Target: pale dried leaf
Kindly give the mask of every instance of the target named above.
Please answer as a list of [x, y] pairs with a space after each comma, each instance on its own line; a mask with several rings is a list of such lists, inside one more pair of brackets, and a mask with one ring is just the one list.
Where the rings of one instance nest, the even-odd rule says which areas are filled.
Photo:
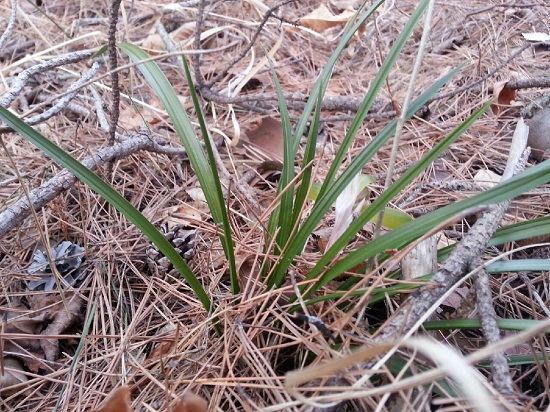
[[531, 33], [522, 33], [522, 35], [527, 41], [538, 42], [550, 42], [550, 34], [546, 33], [537, 32], [533, 32]]
[[481, 187], [487, 189], [495, 186], [501, 181], [501, 176], [490, 170], [486, 169], [480, 169], [474, 177], [474, 181]]
[[334, 15], [323, 3], [319, 7], [304, 17], [300, 18], [300, 24], [315, 31], [320, 33], [332, 27], [343, 25], [348, 23], [355, 13], [353, 8], [349, 7], [338, 15]]

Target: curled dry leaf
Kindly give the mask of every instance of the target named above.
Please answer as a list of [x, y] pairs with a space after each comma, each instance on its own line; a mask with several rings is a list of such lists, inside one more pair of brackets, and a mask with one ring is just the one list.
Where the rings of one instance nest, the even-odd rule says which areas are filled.
[[117, 389], [113, 392], [111, 394], [100, 408], [92, 411], [93, 412], [132, 412], [131, 408], [130, 389], [126, 386], [122, 386]]
[[494, 114], [501, 114], [503, 106], [509, 106], [516, 96], [515, 90], [507, 87], [508, 81], [501, 81], [503, 82], [498, 82], [493, 85], [493, 94], [496, 103], [492, 105], [492, 109]]

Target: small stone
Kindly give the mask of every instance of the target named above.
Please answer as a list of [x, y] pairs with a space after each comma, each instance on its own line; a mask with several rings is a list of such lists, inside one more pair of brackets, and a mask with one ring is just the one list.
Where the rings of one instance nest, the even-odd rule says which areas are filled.
[[527, 125], [529, 126], [529, 132], [527, 145], [531, 147], [532, 151], [531, 157], [539, 161], [544, 160], [550, 148], [550, 107], [546, 107], [536, 112], [532, 118], [527, 121]]

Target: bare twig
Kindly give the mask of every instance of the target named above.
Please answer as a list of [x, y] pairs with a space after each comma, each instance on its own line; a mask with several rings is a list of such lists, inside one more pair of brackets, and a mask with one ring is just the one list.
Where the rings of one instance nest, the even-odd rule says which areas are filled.
[[70, 102], [77, 94], [82, 84], [90, 80], [98, 71], [100, 67], [98, 63], [94, 63], [87, 73], [71, 85], [68, 89], [66, 94], [61, 98], [50, 99], [46, 104], [50, 104], [55, 101], [54, 105], [49, 109], [38, 115], [32, 117], [27, 120], [27, 123], [32, 125], [43, 122], [51, 117], [52, 117], [68, 106]]
[[101, 128], [104, 132], [108, 133], [110, 129], [109, 121], [108, 121], [103, 105], [103, 100], [102, 98], [94, 87], [90, 85], [88, 89], [92, 95], [94, 101], [96, 112], [99, 122]]
[[540, 77], [538, 78], [519, 79], [511, 80], [506, 83], [506, 88], [517, 90], [517, 89], [538, 88], [546, 88], [550, 87], [550, 77]]
[[[94, 63], [90, 69], [85, 75], [70, 86], [62, 98], [57, 100], [51, 108], [33, 117], [24, 120], [27, 125], [34, 125], [45, 121], [62, 111], [76, 95], [82, 84], [86, 83], [88, 81], [96, 74], [99, 69], [99, 63]], [[4, 126], [0, 128], [0, 134], [5, 133], [11, 130], [9, 127]]]
[[[492, 297], [489, 276], [480, 257], [475, 257], [470, 264], [470, 270], [481, 268], [477, 273], [475, 277], [475, 284], [477, 307], [481, 322], [482, 331], [487, 344], [494, 344], [500, 341], [500, 331], [496, 321], [496, 314], [492, 302]], [[492, 379], [495, 387], [501, 394], [509, 396], [512, 395], [517, 395], [514, 390], [507, 360], [503, 352], [495, 353], [491, 358]]]
[[8, 25], [0, 38], [0, 48], [1, 50], [4, 44], [7, 39], [11, 34], [15, 25], [17, 17], [17, 6], [18, 8], [17, 0], [11, 0], [12, 8], [9, 21], [8, 20]]
[[115, 141], [115, 135], [120, 113], [120, 91], [119, 78], [117, 68], [116, 32], [117, 30], [118, 14], [121, 0], [112, 0], [111, 11], [108, 35], [109, 61], [109, 65], [111, 80], [111, 87], [113, 100], [110, 115], [109, 144], [113, 145]]
[[[73, 102], [71, 102], [64, 106], [65, 109], [74, 113], [83, 118], [85, 118], [91, 114], [89, 108], [80, 104]], [[40, 92], [36, 97], [36, 100], [49, 105], [53, 100], [50, 95], [44, 92]], [[21, 112], [26, 112], [30, 109], [28, 107]], [[82, 97], [82, 95], [77, 95], [74, 97]]]
[[[99, 69], [99, 64], [94, 63], [85, 75], [72, 84], [62, 98], [57, 100], [54, 105], [47, 110], [23, 121], [30, 126], [44, 122], [63, 110], [77, 94], [82, 84], [85, 83], [95, 75]], [[0, 129], [0, 134], [8, 132], [12, 129], [6, 126], [2, 126]]]
[[[277, 94], [260, 93], [236, 96], [232, 97], [220, 94], [210, 89], [204, 88], [201, 91], [201, 96], [205, 99], [221, 104], [232, 104], [253, 103], [259, 107], [276, 107], [278, 100]], [[334, 111], [357, 111], [365, 97], [356, 96], [325, 96], [323, 100], [323, 110]], [[303, 93], [284, 93], [284, 97], [289, 108], [296, 109], [302, 109], [310, 96]], [[377, 111], [386, 106], [386, 102], [376, 99], [373, 105], [373, 111]], [[395, 115], [395, 111], [388, 111], [388, 115]]]
[[[208, 84], [204, 85], [204, 88], [210, 89], [218, 82], [225, 77], [231, 68], [246, 56], [255, 43], [268, 20], [271, 16], [277, 17], [280, 21], [282, 19], [274, 15], [275, 11], [294, 0], [285, 0], [285, 1], [272, 7], [266, 11], [262, 19], [254, 33], [249, 43], [232, 61], [227, 64], [225, 68], [218, 73], [214, 78], [210, 80]], [[202, 86], [201, 91], [202, 93]]]
[[[79, 62], [90, 57], [92, 53], [88, 51], [79, 51], [60, 56], [46, 62], [35, 65], [25, 70], [19, 74], [8, 91], [4, 95], [0, 100], [0, 105], [7, 108], [17, 97], [22, 90], [33, 76], [46, 70], [65, 65]], [[70, 92], [66, 92], [67, 95]]]
[[[22, 197], [0, 213], [0, 236], [4, 235], [10, 230], [22, 223], [31, 213], [31, 203], [34, 210], [39, 210], [61, 193], [74, 185], [77, 179], [69, 171], [64, 171], [59, 174], [41, 186], [31, 191], [29, 194], [30, 204], [26, 196]], [[163, 142], [145, 134], [141, 134], [137, 136], [115, 145], [106, 147], [94, 154], [85, 158], [81, 162], [84, 166], [92, 170], [97, 167], [100, 167], [117, 158], [126, 157], [140, 150], [148, 150], [154, 152], [175, 155], [180, 155], [185, 154], [185, 149], [169, 147], [165, 146]]]
[[427, 105], [435, 101], [444, 99], [455, 96], [462, 93], [473, 89], [477, 86], [491, 77], [498, 72], [512, 61], [524, 51], [532, 45], [526, 41], [521, 47], [517, 49], [514, 53], [503, 62], [488, 73], [484, 76], [472, 83], [459, 88], [447, 93], [441, 93], [437, 94], [428, 100]]
[[[156, 25], [156, 28], [158, 33], [162, 39], [166, 47], [168, 52], [174, 53], [178, 51], [177, 47], [170, 36], [161, 20], [159, 20]], [[185, 72], [185, 68], [183, 62], [181, 58], [175, 58], [174, 61], [183, 74]]]
[[[196, 24], [195, 29], [194, 50], [201, 50], [201, 42], [202, 26], [204, 22], [205, 16], [206, 0], [200, 0], [198, 6]], [[200, 55], [197, 54], [191, 57], [194, 75], [194, 81], [195, 85], [199, 90], [203, 88], [204, 82], [200, 68]]]

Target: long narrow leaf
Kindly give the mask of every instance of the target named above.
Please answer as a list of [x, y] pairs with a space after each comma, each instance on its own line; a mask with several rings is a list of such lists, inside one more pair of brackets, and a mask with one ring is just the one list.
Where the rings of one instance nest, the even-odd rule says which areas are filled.
[[[427, 330], [464, 330], [468, 329], [481, 330], [481, 321], [476, 319], [453, 319], [451, 320], [446, 320], [428, 321], [423, 323], [423, 327]], [[495, 319], [500, 330], [510, 330], [523, 331], [531, 329], [540, 325], [543, 321], [530, 319]], [[550, 333], [549, 329], [546, 333]]]
[[[240, 290], [234, 252], [234, 243], [232, 237], [232, 232], [228, 213], [223, 201], [224, 198], [221, 185], [219, 183], [215, 185], [217, 203], [219, 204], [223, 227], [223, 234], [220, 238], [225, 255], [228, 260], [232, 293], [236, 295]], [[218, 171], [216, 165], [214, 154], [210, 137], [196, 91], [192, 82], [192, 78], [186, 58], [182, 56], [185, 73], [193, 103], [200, 126], [208, 156], [210, 169], [215, 182], [220, 182]]]
[[[356, 233], [392, 199], [397, 194], [434, 161], [444, 151], [473, 124], [476, 119], [483, 114], [490, 105], [489, 102], [475, 112], [465, 121], [461, 124], [431, 150], [419, 161], [408, 170], [394, 183], [385, 191], [356, 219], [335, 243], [323, 256], [312, 270], [311, 270], [306, 279], [313, 279], [324, 270], [324, 266], [334, 258], [334, 257]], [[418, 233], [419, 238], [423, 233]]]
[[[358, 173], [360, 173], [365, 164], [370, 160], [394, 133], [396, 125], [396, 120], [394, 119], [362, 150], [341, 175], [328, 190], [323, 198], [317, 200], [309, 215], [302, 224], [297, 233], [293, 235], [283, 254], [278, 261], [276, 270], [273, 276], [279, 280], [287, 270], [294, 257], [302, 250], [308, 238], [322, 218], [334, 203], [336, 199], [341, 192]], [[435, 82], [432, 86], [413, 101], [407, 114], [407, 118], [411, 117], [449, 80], [460, 70], [460, 67], [453, 70], [445, 76]]]
[[[292, 139], [293, 139], [289, 115], [288, 110], [281, 86], [272, 61], [266, 53], [275, 84], [277, 94], [278, 98], [283, 132], [283, 165], [280, 179], [278, 185], [277, 194], [283, 192], [281, 198], [280, 202], [271, 218], [268, 227], [272, 237], [277, 232], [274, 254], [279, 254], [289, 238], [293, 226], [292, 217], [292, 213], [288, 213], [293, 210], [294, 196], [294, 184], [291, 183], [294, 177], [294, 161], [296, 153]], [[268, 287], [272, 285], [268, 281]]]
[[310, 188], [313, 169], [313, 165], [316, 149], [319, 130], [322, 105], [322, 97], [320, 94], [308, 137], [301, 167], [302, 175], [300, 181], [300, 185], [297, 191], [294, 205], [293, 216], [293, 222], [298, 222], [301, 217], [303, 206], [307, 199]]
[[[148, 61], [137, 65], [141, 72], [164, 106], [182, 143], [186, 150], [191, 164], [196, 174], [210, 209], [214, 222], [224, 227], [224, 234], [220, 235], [226, 257], [231, 262], [233, 253], [230, 232], [224, 222], [227, 218], [223, 196], [219, 196], [221, 192], [220, 180], [214, 172], [215, 165], [210, 163], [200, 144], [194, 129], [177, 95], [165, 75], [154, 61]], [[121, 43], [117, 46], [126, 53], [133, 61], [138, 63], [150, 57], [147, 53], [135, 45], [125, 43]], [[232, 272], [232, 279], [236, 279], [235, 267], [234, 263], [229, 267]], [[238, 290], [238, 285], [232, 285], [233, 291]]]
[[368, 91], [342, 142], [328, 171], [318, 197], [321, 199], [331, 186], [335, 177], [348, 150], [364, 120], [367, 113], [379, 91], [384, 84], [389, 74], [391, 69], [415, 27], [422, 16], [430, 0], [423, 0], [419, 4], [414, 12], [409, 19], [397, 38], [379, 70]]
[[[305, 106], [301, 117], [295, 129], [295, 136], [302, 136], [306, 127], [308, 121], [318, 99], [324, 95], [329, 80], [331, 76], [336, 62], [340, 55], [354, 35], [366, 21], [386, 0], [376, 0], [373, 4], [367, 11], [345, 30], [339, 43], [324, 67]], [[365, 1], [357, 13], [358, 15], [363, 12], [363, 8], [366, 3]], [[297, 149], [300, 140], [295, 139], [294, 143]]]

